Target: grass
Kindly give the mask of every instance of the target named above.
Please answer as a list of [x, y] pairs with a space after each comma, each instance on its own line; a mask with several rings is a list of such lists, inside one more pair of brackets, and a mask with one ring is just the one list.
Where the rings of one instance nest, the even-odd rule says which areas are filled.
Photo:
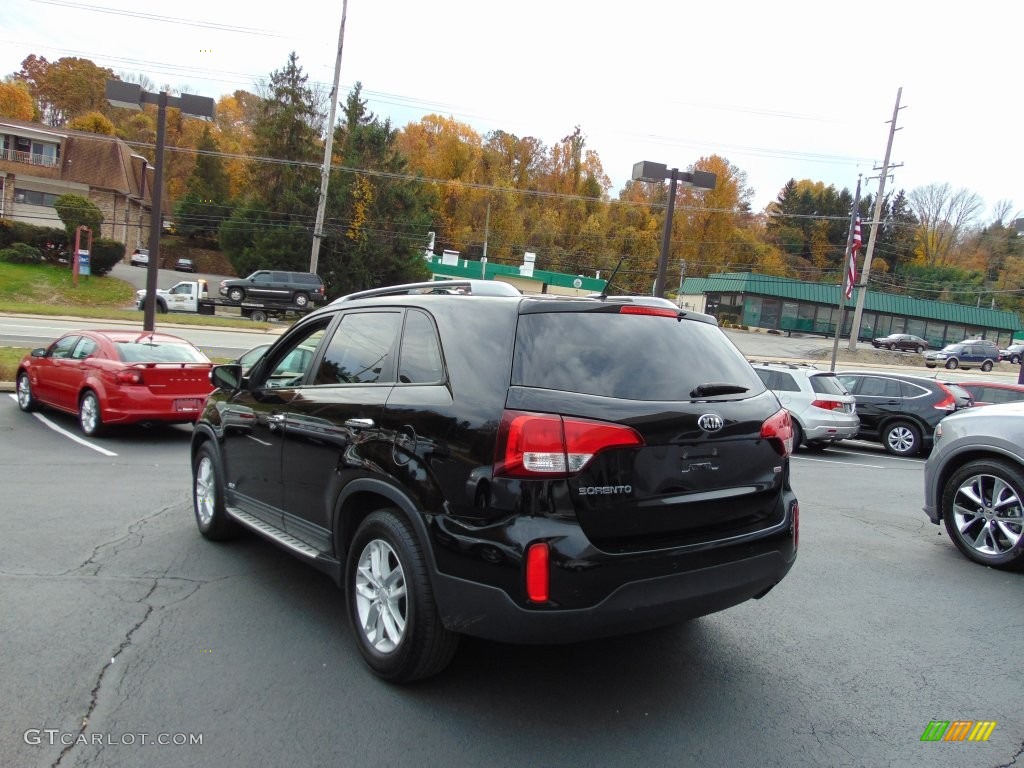
[[10, 382], [14, 380], [17, 366], [22, 357], [31, 350], [27, 348], [7, 347], [0, 347], [0, 381]]
[[[129, 308], [135, 304], [135, 289], [130, 283], [113, 277], [79, 277], [78, 286], [74, 285], [71, 271], [67, 266], [10, 264], [0, 262], [0, 312], [48, 316], [71, 316], [92, 319], [122, 320], [142, 323], [143, 312]], [[158, 316], [158, 325], [180, 325], [230, 327], [265, 330], [272, 326], [264, 323], [255, 323], [242, 317], [206, 316], [173, 313]]]

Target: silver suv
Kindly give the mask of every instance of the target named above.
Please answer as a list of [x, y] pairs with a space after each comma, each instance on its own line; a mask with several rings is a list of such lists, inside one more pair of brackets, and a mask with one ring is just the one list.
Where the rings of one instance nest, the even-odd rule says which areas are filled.
[[793, 448], [802, 444], [811, 449], [821, 449], [840, 440], [854, 438], [859, 430], [859, 418], [856, 413], [856, 400], [831, 372], [818, 370], [813, 365], [756, 361], [751, 364], [766, 386], [774, 392], [793, 419]]

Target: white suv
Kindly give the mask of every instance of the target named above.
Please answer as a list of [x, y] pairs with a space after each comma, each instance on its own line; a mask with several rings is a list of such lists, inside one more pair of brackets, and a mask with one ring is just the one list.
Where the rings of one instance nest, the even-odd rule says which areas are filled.
[[820, 449], [840, 440], [854, 438], [859, 431], [859, 418], [856, 413], [856, 400], [831, 372], [819, 370], [812, 365], [774, 362], [753, 362], [753, 367], [766, 386], [774, 392], [782, 405], [790, 412], [793, 422], [793, 444], [795, 448], [802, 444], [809, 448]]

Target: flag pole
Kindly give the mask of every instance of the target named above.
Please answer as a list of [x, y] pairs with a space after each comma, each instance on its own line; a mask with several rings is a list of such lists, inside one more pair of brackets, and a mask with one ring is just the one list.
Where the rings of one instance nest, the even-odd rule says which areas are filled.
[[861, 174], [858, 174], [858, 179], [855, 196], [852, 208], [847, 243], [843, 263], [843, 279], [838, 299], [838, 320], [835, 331], [831, 360], [830, 371], [835, 372], [837, 354], [839, 339], [845, 319], [846, 304], [852, 294], [852, 289], [856, 280], [855, 267], [856, 254], [853, 250], [854, 233], [857, 222], [861, 183]]

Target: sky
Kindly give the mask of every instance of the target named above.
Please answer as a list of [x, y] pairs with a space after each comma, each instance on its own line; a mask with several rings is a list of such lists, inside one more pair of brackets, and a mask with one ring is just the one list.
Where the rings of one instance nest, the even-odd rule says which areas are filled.
[[[886, 191], [943, 183], [978, 194], [989, 213], [999, 201], [1011, 201], [1013, 214], [1024, 215], [1023, 102], [1020, 97], [1024, 4], [992, 0], [916, 2], [747, 2], [528, 0], [500, 3], [484, 0], [348, 0], [340, 77], [343, 98], [359, 80], [370, 109], [400, 128], [433, 112], [468, 124], [481, 135], [497, 129], [555, 144], [579, 126], [613, 183], [610, 194], [616, 196], [637, 161], [648, 160], [684, 169], [704, 155], [718, 154], [746, 173], [755, 211], [772, 202], [789, 179], [810, 179], [853, 191], [861, 174], [865, 193], [876, 192], [898, 90], [903, 89]], [[143, 73], [156, 84], [216, 98], [266, 78], [294, 51], [310, 79], [331, 87], [337, 51], [343, 0], [303, 0], [292, 4], [245, 0], [183, 0], [159, 5], [121, 0], [4, 0], [0, 18], [0, 76], [18, 71], [26, 55], [85, 57], [118, 73]]]

